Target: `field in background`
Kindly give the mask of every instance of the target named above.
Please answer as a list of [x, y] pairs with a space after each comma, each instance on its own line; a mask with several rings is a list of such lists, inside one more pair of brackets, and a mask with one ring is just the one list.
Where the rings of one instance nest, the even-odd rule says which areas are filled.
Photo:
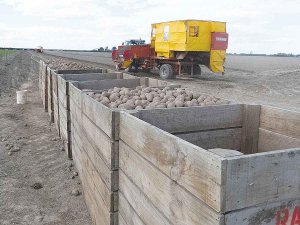
[[8, 50], [0, 49], [0, 57], [2, 57], [6, 55], [9, 55], [16, 52], [16, 50]]

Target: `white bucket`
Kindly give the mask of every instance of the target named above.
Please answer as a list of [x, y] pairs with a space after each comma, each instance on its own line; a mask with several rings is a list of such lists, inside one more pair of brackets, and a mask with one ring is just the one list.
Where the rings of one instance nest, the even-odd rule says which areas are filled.
[[26, 104], [27, 100], [27, 90], [22, 90], [24, 91], [19, 91], [15, 92], [17, 93], [17, 104]]

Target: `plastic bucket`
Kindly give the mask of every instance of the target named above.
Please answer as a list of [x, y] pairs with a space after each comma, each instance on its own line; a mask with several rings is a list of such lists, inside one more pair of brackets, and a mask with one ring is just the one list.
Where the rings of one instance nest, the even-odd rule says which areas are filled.
[[17, 93], [17, 104], [26, 104], [27, 100], [27, 90], [22, 90], [24, 91], [19, 91], [15, 92]]

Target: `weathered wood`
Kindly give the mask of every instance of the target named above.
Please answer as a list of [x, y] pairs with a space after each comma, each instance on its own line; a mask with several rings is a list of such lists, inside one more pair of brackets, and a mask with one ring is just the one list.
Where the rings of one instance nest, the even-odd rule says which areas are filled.
[[258, 139], [259, 133], [260, 113], [261, 108], [260, 105], [244, 105], [244, 110], [243, 121], [242, 132], [241, 151], [245, 154], [253, 154], [258, 152]]
[[259, 135], [258, 150], [259, 152], [263, 152], [279, 150], [294, 148], [299, 148], [300, 146], [300, 139], [293, 138], [270, 131], [260, 128], [259, 129]]
[[[151, 202], [170, 222], [169, 224], [203, 224], [210, 225], [222, 224], [223, 217], [202, 201], [197, 198], [186, 189], [187, 186], [182, 187], [178, 181], [176, 182], [152, 164], [143, 158], [127, 145], [120, 140], [120, 171], [124, 172], [128, 177], [144, 194]], [[141, 219], [147, 222], [153, 220], [158, 215], [156, 214], [151, 215], [154, 209], [149, 209], [150, 215], [147, 213], [138, 215], [142, 218]], [[130, 192], [129, 188], [122, 188], [122, 192], [127, 199], [134, 198], [133, 196], [129, 198], [128, 194], [123, 193], [123, 191]], [[120, 182], [121, 187], [126, 182], [123, 175], [122, 176]], [[146, 197], [145, 200], [139, 199], [145, 203]], [[144, 220], [143, 216], [148, 216]], [[195, 170], [195, 174], [199, 175]], [[193, 179], [195, 179], [195, 175], [193, 175]], [[168, 224], [162, 222], [161, 224]], [[127, 180], [127, 186], [128, 184], [128, 178]], [[214, 187], [210, 187], [212, 190]], [[186, 168], [188, 171], [188, 166]]]
[[80, 74], [95, 73], [103, 73], [107, 70], [105, 69], [100, 68], [96, 69], [82, 70], [56, 70], [55, 72], [58, 74]]
[[62, 103], [59, 101], [59, 112], [60, 116], [62, 116], [66, 121], [70, 121], [70, 111], [64, 107]]
[[107, 166], [111, 169], [116, 169], [118, 168], [118, 164], [116, 156], [118, 155], [118, 142], [111, 139], [101, 130], [96, 126], [83, 114], [82, 117], [82, 132], [93, 147], [97, 153], [103, 160]]
[[280, 150], [273, 152], [257, 153], [257, 154], [234, 157], [227, 158], [227, 167], [225, 199], [226, 201], [226, 212], [253, 206], [267, 202], [272, 202], [294, 198], [300, 195], [299, 181], [300, 177], [300, 149], [290, 149], [288, 150]]
[[58, 89], [58, 98], [59, 102], [63, 105], [62, 106], [68, 110], [69, 110], [68, 99], [70, 97], [64, 94], [66, 93], [62, 93], [64, 92], [59, 88]]
[[144, 121], [149, 123], [165, 131], [172, 133], [181, 133], [186, 132], [208, 130], [226, 128], [236, 128], [242, 126], [243, 105], [239, 104], [234, 105], [211, 106], [203, 107], [178, 108], [166, 109], [142, 110], [139, 113], [139, 117]]
[[53, 96], [52, 91], [53, 93], [52, 86], [52, 73], [50, 68], [48, 66], [47, 69], [47, 76], [48, 82], [47, 80], [48, 89], [47, 87], [48, 91], [48, 108], [49, 120], [51, 123], [54, 122], [53, 113], [54, 113], [53, 110]]
[[104, 160], [101, 158], [97, 152], [84, 135], [81, 135], [82, 143], [83, 143], [83, 147], [85, 151], [91, 160], [97, 171], [109, 190], [113, 191], [117, 191], [118, 189], [118, 173], [117, 171], [113, 171], [106, 165]]
[[166, 175], [176, 182], [184, 187], [198, 198], [203, 201], [218, 212], [223, 210], [221, 205], [223, 180], [222, 181], [223, 168], [225, 168], [224, 162], [222, 158], [201, 148], [191, 144], [185, 141], [159, 129], [124, 112], [121, 112], [120, 119], [120, 139], [132, 148], [158, 168]]
[[82, 81], [95, 80], [99, 80], [116, 79], [122, 79], [122, 73], [118, 72], [113, 72], [115, 73], [97, 73], [79, 74], [63, 74], [62, 77], [67, 81]]
[[125, 73], [123, 73], [123, 79], [135, 79], [138, 77]]
[[261, 108], [260, 123], [260, 128], [264, 128], [263, 129], [272, 131], [280, 134], [300, 139], [300, 112], [291, 111], [268, 106], [262, 106]]
[[48, 86], [47, 71], [47, 67], [45, 63], [43, 63], [42, 80], [42, 94], [43, 104], [45, 112], [48, 112]]
[[57, 79], [58, 85], [59, 90], [63, 92], [63, 94], [68, 96], [69, 94], [69, 82], [67, 82], [64, 78], [63, 80], [62, 75], [57, 75]]
[[281, 202], [271, 203], [267, 203], [257, 206], [252, 207], [237, 211], [231, 212], [226, 215], [226, 225], [234, 225], [232, 224], [241, 225], [269, 225], [273, 224], [280, 225], [294, 225], [299, 224], [299, 211], [300, 199], [293, 199], [293, 200]]
[[75, 87], [73, 83], [70, 83], [69, 86], [69, 92], [70, 96], [68, 97], [71, 97], [69, 98], [73, 100], [75, 104], [77, 104], [80, 109], [81, 109], [82, 105], [82, 99], [81, 94], [82, 96], [82, 91]]
[[218, 155], [224, 158], [232, 157], [237, 156], [243, 155], [243, 153], [239, 152], [239, 151], [227, 149], [216, 148], [214, 149], [208, 149], [208, 151]]
[[115, 79], [111, 80], [93, 81], [82, 81], [78, 82], [79, 88], [80, 89], [102, 90], [117, 87], [135, 88], [135, 87], [140, 85], [140, 78], [135, 78], [137, 79]]
[[149, 87], [157, 87], [158, 85], [158, 80], [157, 79], [149, 78]]
[[82, 110], [85, 115], [96, 125], [103, 131], [111, 138], [114, 139], [114, 130], [112, 126], [113, 124], [113, 115], [112, 110], [100, 103], [96, 101], [92, 98], [91, 97], [86, 95], [87, 94], [82, 94]]
[[[151, 221], [152, 224], [161, 224], [168, 225], [172, 224], [153, 204], [145, 194], [132, 182], [122, 170], [119, 171], [120, 183], [120, 205], [119, 209], [125, 220], [128, 225], [141, 224], [143, 220], [147, 225]], [[137, 167], [136, 169], [138, 170], [141, 168]], [[127, 162], [124, 162], [125, 167]], [[159, 195], [162, 197], [164, 195]], [[126, 154], [126, 152], [123, 153]]]
[[198, 146], [205, 149], [216, 148], [220, 148], [236, 150], [240, 150], [241, 148], [241, 128], [231, 128], [233, 129], [229, 129], [213, 130], [187, 133], [179, 134], [174, 135], [182, 139]]
[[58, 87], [57, 77], [58, 75], [54, 72], [56, 71], [52, 71], [52, 78], [53, 86], [52, 84], [53, 88], [53, 93], [57, 94], [55, 95], [58, 96], [58, 89], [57, 91]]

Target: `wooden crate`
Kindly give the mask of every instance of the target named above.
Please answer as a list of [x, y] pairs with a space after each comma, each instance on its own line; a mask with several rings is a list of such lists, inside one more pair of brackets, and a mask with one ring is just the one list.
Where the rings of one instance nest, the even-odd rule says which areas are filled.
[[264, 106], [235, 104], [231, 105], [167, 109], [140, 110], [133, 115], [121, 111], [120, 119], [119, 162], [119, 222], [125, 224], [203, 224], [208, 225], [259, 224], [283, 224], [288, 220], [290, 225], [293, 219], [298, 218], [300, 176], [300, 113]]
[[[148, 78], [138, 78], [125, 75], [127, 79], [116, 79], [97, 81], [87, 81], [73, 82], [69, 83], [70, 106], [71, 122], [72, 149], [73, 157], [76, 167], [80, 168], [80, 177], [82, 181], [85, 199], [92, 217], [95, 224], [118, 224], [118, 200], [119, 164], [118, 160], [119, 154], [119, 118], [120, 110], [116, 109], [111, 109], [98, 102], [85, 93], [82, 89], [87, 89], [99, 92], [103, 90], [115, 87], [123, 87], [134, 88], [143, 84], [148, 84]], [[132, 111], [134, 114], [136, 111]]]

